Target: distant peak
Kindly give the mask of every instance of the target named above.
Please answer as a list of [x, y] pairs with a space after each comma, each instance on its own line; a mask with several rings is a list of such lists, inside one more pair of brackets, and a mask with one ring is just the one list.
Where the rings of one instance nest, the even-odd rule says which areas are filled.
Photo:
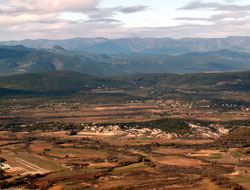
[[66, 50], [62, 47], [58, 45], [55, 45], [52, 49], [58, 52], [61, 51], [59, 52], [64, 52], [68, 50]]

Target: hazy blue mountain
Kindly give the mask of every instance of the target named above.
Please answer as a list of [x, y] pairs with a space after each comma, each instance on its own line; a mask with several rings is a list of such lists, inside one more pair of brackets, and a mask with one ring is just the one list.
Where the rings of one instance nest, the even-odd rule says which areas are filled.
[[76, 71], [86, 73], [90, 73], [94, 75], [108, 75], [111, 73], [115, 74], [115, 71], [110, 70], [110, 66], [105, 64], [100, 64], [93, 60], [89, 59], [83, 59], [79, 57], [75, 56], [70, 56], [71, 54], [68, 55], [64, 52], [59, 53], [55, 53], [43, 50], [24, 49], [8, 48], [0, 48], [0, 75], [6, 75], [24, 73], [28, 73], [44, 71], [65, 70]]
[[84, 51], [101, 54], [110, 54], [133, 53], [141, 53], [158, 54], [173, 55], [186, 53], [193, 52], [200, 52], [215, 51], [223, 49], [229, 49], [235, 51], [243, 51], [250, 52], [250, 37], [229, 37], [225, 38], [185, 38], [181, 39], [161, 38], [125, 38], [117, 39], [95, 38], [76, 38], [64, 40], [48, 40], [44, 39], [36, 40], [28, 40], [16, 41], [0, 42], [0, 45], [23, 45], [30, 48], [35, 48], [39, 49], [43, 48], [47, 49], [51, 48], [55, 46], [60, 46], [65, 49], [75, 51]]
[[22, 45], [6, 46], [8, 45], [0, 45], [1, 50], [2, 49], [17, 50], [31, 50], [31, 49], [26, 47]]
[[201, 53], [199, 52], [190, 53], [174, 56], [150, 54], [136, 53], [127, 53], [112, 55], [91, 53], [84, 51], [69, 51], [60, 46], [55, 46], [50, 49], [39, 49], [41, 50], [27, 48], [20, 46], [4, 46], [0, 47], [0, 75], [4, 75], [39, 72], [44, 71], [51, 71], [62, 70], [75, 71], [98, 76], [105, 76], [131, 74], [150, 73], [189, 73], [212, 72], [239, 71], [250, 70], [250, 54], [245, 52], [238, 52], [230, 50], [221, 50]]

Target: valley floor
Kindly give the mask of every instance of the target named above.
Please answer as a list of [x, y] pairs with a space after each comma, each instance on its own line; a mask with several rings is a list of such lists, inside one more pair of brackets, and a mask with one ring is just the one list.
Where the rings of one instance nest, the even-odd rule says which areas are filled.
[[6, 106], [1, 109], [0, 122], [0, 185], [2, 189], [69, 189], [98, 189], [102, 190], [131, 189], [179, 189], [195, 189], [199, 190], [216, 189], [249, 189], [250, 179], [250, 150], [249, 127], [241, 127], [249, 125], [249, 111], [238, 107], [232, 108], [209, 108], [204, 102], [198, 107], [187, 103], [158, 101], [145, 103], [133, 102], [126, 104], [102, 104], [96, 105], [73, 103], [40, 104], [32, 105], [17, 104]]

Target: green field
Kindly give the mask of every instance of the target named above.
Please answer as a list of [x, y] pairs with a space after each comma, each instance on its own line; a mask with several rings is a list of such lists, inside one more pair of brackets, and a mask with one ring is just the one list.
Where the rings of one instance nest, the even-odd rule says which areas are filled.
[[65, 148], [52, 148], [47, 151], [46, 150], [46, 155], [70, 155], [70, 154], [74, 155], [90, 157], [95, 157], [99, 156], [103, 157], [107, 155], [104, 151], [95, 150], [91, 149], [81, 149]]
[[250, 177], [248, 178], [235, 178], [232, 180], [236, 183], [250, 183]]
[[139, 162], [141, 163], [136, 163], [121, 167], [118, 167], [113, 170], [113, 172], [122, 172], [123, 171], [136, 169], [145, 167], [145, 166], [144, 162]]
[[233, 151], [229, 153], [235, 158], [242, 158], [243, 156], [244, 155], [236, 151]]
[[64, 169], [64, 167], [56, 161], [51, 160], [44, 157], [33, 154], [22, 152], [23, 153], [9, 154], [1, 154], [1, 156], [5, 158], [8, 161], [16, 162], [16, 161], [18, 158], [26, 161], [27, 162], [44, 169], [51, 171], [60, 170]]
[[52, 173], [45, 177], [48, 178], [60, 177], [64, 176], [64, 177], [77, 175], [86, 174], [96, 173], [101, 172], [106, 170], [103, 169], [80, 169], [76, 170], [66, 170], [59, 172]]
[[211, 159], [222, 159], [223, 158], [222, 154], [218, 153], [213, 153], [208, 157], [206, 158]]

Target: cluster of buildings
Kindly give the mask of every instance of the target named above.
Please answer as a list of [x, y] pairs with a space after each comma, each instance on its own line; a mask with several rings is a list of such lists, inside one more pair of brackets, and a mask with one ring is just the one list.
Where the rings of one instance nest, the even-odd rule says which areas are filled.
[[12, 169], [10, 168], [12, 167], [8, 164], [4, 163], [0, 163], [0, 168], [4, 170]]
[[154, 137], [163, 138], [161, 137], [170, 138], [177, 137], [177, 134], [173, 133], [167, 133], [163, 131], [160, 129], [152, 129], [146, 128], [134, 127], [130, 128], [126, 126], [122, 129], [120, 126], [116, 125], [111, 125], [107, 126], [86, 126], [84, 130], [77, 134], [85, 134], [91, 132], [96, 134], [113, 135], [125, 135], [129, 137]]

